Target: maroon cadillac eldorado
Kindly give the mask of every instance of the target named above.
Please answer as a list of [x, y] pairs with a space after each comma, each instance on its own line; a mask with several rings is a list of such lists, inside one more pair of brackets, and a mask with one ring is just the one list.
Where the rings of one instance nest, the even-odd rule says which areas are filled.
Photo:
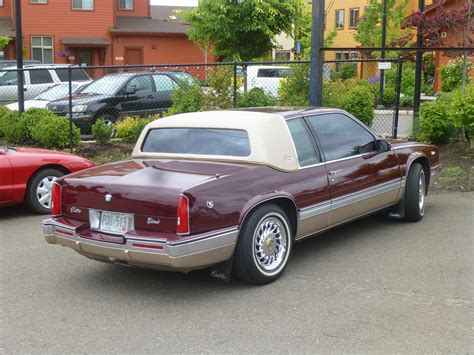
[[393, 216], [413, 222], [421, 220], [425, 212], [425, 198], [431, 178], [440, 168], [438, 151], [435, 146], [411, 142], [388, 141], [378, 137], [359, 121], [344, 111], [333, 109], [309, 109], [305, 110], [257, 112], [243, 111], [223, 111], [192, 113], [167, 117], [150, 123], [141, 134], [130, 160], [95, 167], [60, 178], [54, 183], [52, 197], [52, 218], [43, 221], [43, 230], [48, 243], [66, 246], [91, 259], [140, 267], [184, 271], [212, 267], [215, 276], [226, 277], [231, 273], [248, 282], [261, 284], [273, 281], [281, 275], [288, 261], [293, 243], [344, 223], [382, 210]]

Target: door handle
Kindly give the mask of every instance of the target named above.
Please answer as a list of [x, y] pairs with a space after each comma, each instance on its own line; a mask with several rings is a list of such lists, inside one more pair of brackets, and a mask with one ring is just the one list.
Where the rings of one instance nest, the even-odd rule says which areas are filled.
[[329, 171], [329, 175], [332, 176], [338, 175], [337, 174], [342, 172], [344, 169], [339, 169], [337, 170]]

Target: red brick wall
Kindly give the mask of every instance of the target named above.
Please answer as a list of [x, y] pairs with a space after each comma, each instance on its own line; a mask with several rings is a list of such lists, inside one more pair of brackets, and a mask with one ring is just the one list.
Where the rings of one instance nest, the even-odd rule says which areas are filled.
[[12, 11], [11, 6], [12, 5], [11, 0], [4, 0], [4, 6], [0, 6], [0, 17], [8, 17], [12, 15]]
[[[120, 60], [115, 60], [116, 57], [124, 57], [125, 52], [124, 47], [143, 47], [143, 64], [171, 64], [194, 63], [205, 63], [204, 53], [194, 45], [192, 41], [188, 40], [185, 35], [179, 36], [122, 36], [118, 35], [114, 38], [113, 45], [113, 49], [114, 65], [121, 65], [126, 64]], [[187, 70], [202, 79], [204, 78], [204, 72], [202, 68], [198, 69], [189, 67]], [[208, 62], [215, 62], [214, 55], [208, 55]]]
[[134, 0], [134, 7], [133, 11], [127, 10], [119, 10], [118, 5], [118, 0], [109, 0], [117, 2], [116, 7], [116, 15], [119, 16], [136, 16], [145, 17], [149, 16], [149, 0]]
[[[27, 58], [31, 58], [31, 36], [53, 36], [55, 54], [59, 51], [64, 49], [61, 41], [61, 37], [100, 37], [110, 39], [110, 34], [108, 29], [113, 26], [114, 21], [113, 10], [113, 6], [112, 1], [94, 0], [94, 10], [90, 11], [82, 11], [72, 10], [72, 0], [49, 0], [47, 4], [30, 4], [29, 0], [22, 0], [22, 5], [24, 45], [27, 49]], [[66, 59], [55, 56], [55, 63], [64, 63]], [[106, 57], [106, 64], [110, 63], [111, 59], [110, 50], [108, 50], [109, 54]]]

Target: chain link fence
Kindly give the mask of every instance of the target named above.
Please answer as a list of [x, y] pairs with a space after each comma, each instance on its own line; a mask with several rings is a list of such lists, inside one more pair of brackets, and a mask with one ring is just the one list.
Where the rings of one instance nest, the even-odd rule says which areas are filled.
[[[67, 121], [67, 142], [61, 146], [72, 146], [78, 142], [77, 135], [84, 139], [91, 138], [93, 125], [101, 118], [106, 125], [113, 125], [127, 117], [147, 117], [153, 119], [164, 115], [173, 106], [174, 98], [191, 101], [193, 97], [184, 92], [184, 96], [175, 95], [176, 91], [189, 87], [198, 88], [201, 102], [197, 109], [230, 109], [240, 107], [273, 106], [303, 107], [308, 105], [309, 85], [309, 61], [288, 61], [284, 62], [248, 62], [153, 65], [84, 67], [59, 65], [28, 65], [22, 70], [8, 68], [0, 70], [0, 112], [3, 117], [8, 108], [10, 117], [4, 121], [12, 120], [19, 108], [18, 97], [18, 74], [22, 73], [24, 78], [24, 107], [28, 123], [18, 123], [13, 139], [6, 137], [5, 124], [0, 120], [0, 138], [17, 144], [38, 145], [41, 127], [33, 129], [35, 116], [44, 115], [30, 109], [41, 108]], [[361, 59], [353, 56], [324, 61], [323, 105], [347, 110], [373, 128], [376, 133], [384, 136], [409, 135], [408, 131], [400, 132], [397, 125], [400, 100], [400, 71], [403, 67], [401, 60], [383, 60], [392, 67], [387, 69], [383, 100], [384, 108], [377, 108], [379, 94], [379, 59]], [[64, 123], [44, 127], [44, 129], [59, 131]]]

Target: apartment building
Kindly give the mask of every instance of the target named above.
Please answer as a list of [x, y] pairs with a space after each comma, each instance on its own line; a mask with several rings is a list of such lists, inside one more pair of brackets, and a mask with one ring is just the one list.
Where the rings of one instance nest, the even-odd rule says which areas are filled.
[[[148, 0], [20, 0], [22, 7], [23, 42], [25, 58], [38, 60], [44, 63], [70, 63], [82, 65], [114, 65], [137, 64], [200, 63], [205, 61], [204, 54], [186, 36], [187, 26], [175, 18], [171, 19], [165, 11], [153, 10]], [[0, 35], [15, 38], [15, 11], [14, 0], [0, 0]], [[3, 50], [4, 59], [15, 59], [15, 43], [13, 39]], [[212, 62], [216, 58], [209, 56], [208, 61]], [[152, 17], [152, 12], [157, 15]]]

